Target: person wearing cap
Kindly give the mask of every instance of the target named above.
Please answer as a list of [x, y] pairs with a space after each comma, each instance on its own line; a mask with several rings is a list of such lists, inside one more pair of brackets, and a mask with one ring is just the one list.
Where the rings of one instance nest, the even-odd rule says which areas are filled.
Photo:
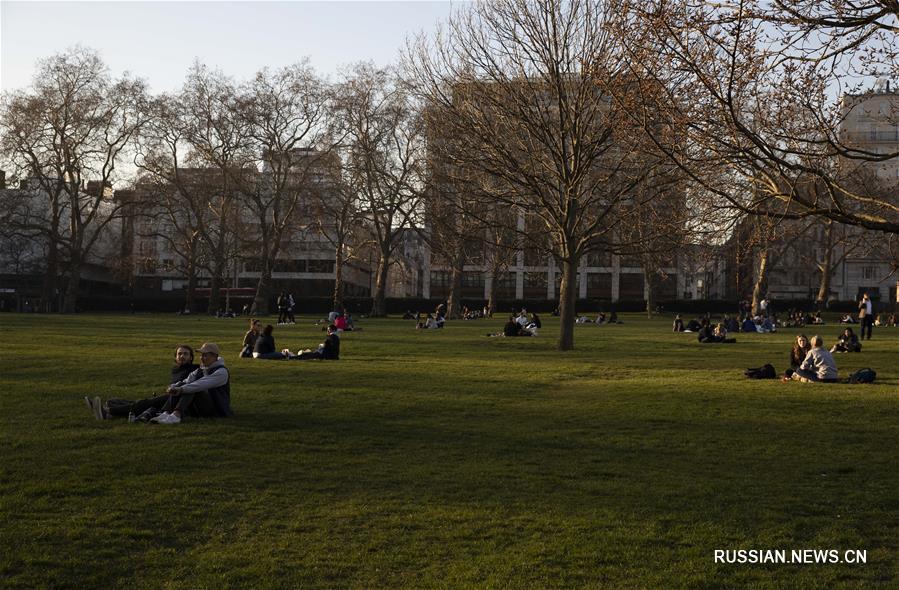
[[[168, 394], [164, 394], [137, 401], [115, 398], [103, 402], [99, 396], [93, 398], [85, 397], [88, 407], [97, 419], [132, 416], [135, 421], [143, 422], [147, 421], [160, 412], [169, 398]], [[186, 344], [179, 344], [176, 348], [174, 357], [175, 363], [171, 370], [169, 383], [176, 383], [185, 379], [199, 367], [194, 361], [195, 352], [193, 348]]]
[[197, 350], [201, 355], [200, 367], [183, 380], [169, 386], [166, 391], [170, 396], [163, 409], [162, 413], [151, 421], [161, 424], [179, 424], [186, 413], [201, 417], [227, 417], [233, 414], [230, 407], [230, 380], [228, 371], [220, 354], [218, 345], [211, 343], [205, 343]]

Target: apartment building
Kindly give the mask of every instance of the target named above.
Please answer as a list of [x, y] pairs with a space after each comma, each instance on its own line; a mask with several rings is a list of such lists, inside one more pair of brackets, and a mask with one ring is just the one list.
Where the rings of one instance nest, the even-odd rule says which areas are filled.
[[[830, 279], [826, 301], [857, 301], [865, 291], [876, 301], [891, 305], [897, 301], [896, 253], [890, 251], [888, 237], [882, 233], [822, 220], [785, 222], [784, 236], [771, 243], [767, 287], [768, 297], [790, 301], [818, 298], [824, 267], [830, 268]], [[859, 190], [899, 200], [899, 157], [887, 157], [899, 153], [899, 95], [888, 80], [879, 80], [871, 91], [855, 95], [845, 95], [841, 100], [842, 118], [838, 131], [841, 143], [849, 149], [848, 156], [839, 158], [840, 174], [848, 186], [858, 186]], [[744, 259], [744, 275], [753, 275], [758, 269], [757, 249], [755, 257]], [[741, 292], [745, 295], [752, 283], [745, 280]]]

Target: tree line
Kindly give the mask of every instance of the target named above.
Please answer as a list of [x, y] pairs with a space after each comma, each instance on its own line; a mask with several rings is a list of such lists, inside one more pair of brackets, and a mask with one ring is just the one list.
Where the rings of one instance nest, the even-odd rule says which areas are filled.
[[[873, 78], [897, 78], [896, 3], [876, 0], [862, 5], [841, 1], [707, 4], [685, 0], [659, 2], [502, 0], [461, 6], [433, 31], [408, 39], [400, 63], [385, 69], [358, 63], [328, 81], [304, 61], [238, 81], [196, 62], [179, 91], [152, 95], [139, 78], [111, 75], [95, 51], [78, 47], [40, 62], [30, 88], [4, 94], [0, 111], [0, 157], [13, 179], [28, 179], [43, 203], [7, 197], [0, 209], [5, 232], [17, 239], [39, 236], [46, 245], [45, 293], [54, 293], [66, 279], [62, 310], [74, 310], [82, 268], [111, 222], [128, 214], [139, 231], [168, 242], [192, 294], [198, 275], [211, 278], [212, 307], [236, 257], [252, 258], [259, 269], [254, 307], [264, 313], [271, 298], [273, 269], [294, 236], [316, 234], [334, 252], [336, 301], [341, 300], [343, 267], [365, 250], [377, 261], [372, 314], [382, 316], [389, 269], [404, 231], [419, 229], [438, 260], [451, 270], [449, 311], [458, 314], [463, 267], [476, 262], [497, 278], [522, 248], [543, 252], [561, 270], [559, 350], [573, 349], [577, 273], [584, 258], [599, 252], [638, 257], [648, 285], [661, 278], [672, 254], [693, 243], [713, 243], [752, 227], [753, 243], [763, 252], [760, 276], [785, 242], [811, 229], [830, 246], [815, 266], [832, 268], [847, 226], [880, 232], [891, 249], [899, 232], [896, 186], [871, 174], [872, 166], [899, 157], [894, 147], [875, 150], [844, 133], [844, 123]], [[106, 199], [104, 186], [129, 186], [129, 199]], [[898, 123], [896, 103], [882, 118]], [[101, 190], [85, 190], [89, 179]]]

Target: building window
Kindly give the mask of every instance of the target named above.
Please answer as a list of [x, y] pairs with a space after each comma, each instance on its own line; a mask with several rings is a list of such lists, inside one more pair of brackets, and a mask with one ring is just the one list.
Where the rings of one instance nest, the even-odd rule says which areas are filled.
[[462, 280], [463, 287], [484, 287], [485, 283], [484, 273], [477, 271], [463, 271]]
[[431, 271], [431, 277], [430, 284], [434, 287], [448, 287], [450, 282], [450, 276], [448, 271]]
[[308, 272], [313, 273], [333, 273], [334, 271], [335, 261], [331, 260], [314, 260], [308, 260]]
[[874, 267], [868, 266], [864, 267], [863, 268], [863, 279], [867, 280], [871, 280], [874, 279]]
[[524, 272], [524, 286], [534, 288], [546, 288], [547, 284], [547, 274], [544, 272]]

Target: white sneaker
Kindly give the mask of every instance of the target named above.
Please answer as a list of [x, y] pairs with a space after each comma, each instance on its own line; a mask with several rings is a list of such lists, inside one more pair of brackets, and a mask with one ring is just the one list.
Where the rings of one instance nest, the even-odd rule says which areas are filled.
[[177, 414], [171, 413], [173, 414], [168, 414], [164, 417], [157, 421], [160, 424], [167, 424], [171, 425], [174, 424], [178, 424], [181, 422], [181, 418]]
[[101, 398], [97, 395], [93, 400], [92, 404], [92, 408], [96, 419], [101, 420], [105, 419]]
[[149, 422], [154, 423], [161, 423], [171, 415], [167, 412], [163, 412], [150, 419]]

